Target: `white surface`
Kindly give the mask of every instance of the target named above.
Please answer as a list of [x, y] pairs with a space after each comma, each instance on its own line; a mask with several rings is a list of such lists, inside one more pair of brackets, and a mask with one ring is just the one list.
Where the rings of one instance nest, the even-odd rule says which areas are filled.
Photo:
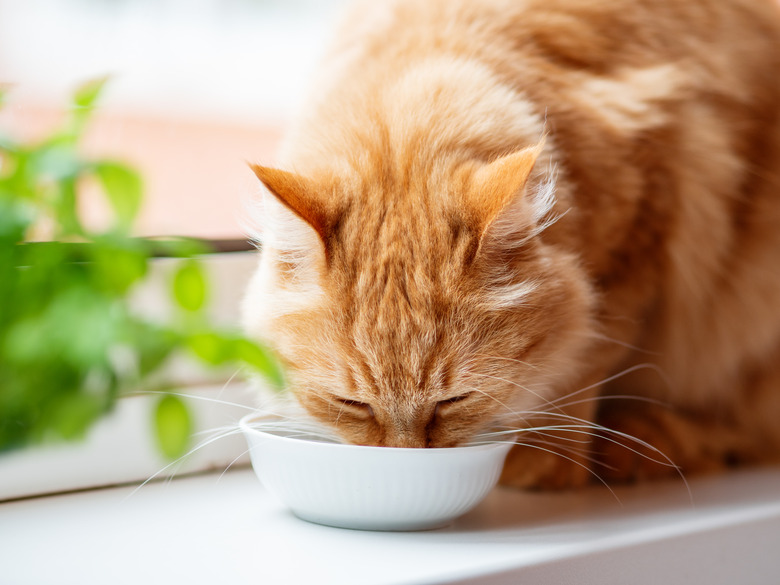
[[262, 489], [250, 470], [227, 473], [220, 481], [215, 475], [181, 479], [168, 484], [148, 485], [130, 497], [129, 488], [115, 489], [0, 504], [0, 582], [4, 585], [178, 584], [283, 585], [420, 585], [425, 583], [566, 585], [661, 584], [747, 585], [780, 583], [780, 469], [740, 472], [730, 476], [693, 482], [694, 507], [680, 482], [617, 491], [622, 505], [603, 488], [568, 495], [526, 494], [497, 488], [479, 507], [446, 530], [412, 533], [359, 532], [309, 524], [294, 517]]
[[388, 448], [350, 445], [297, 438], [302, 434], [291, 431], [289, 421], [258, 421], [254, 414], [241, 420], [241, 427], [251, 448], [252, 465], [259, 479], [272, 494], [287, 505], [300, 518], [335, 527], [376, 530], [419, 530], [442, 527], [475, 507], [497, 483], [510, 443], [487, 444], [443, 449]]

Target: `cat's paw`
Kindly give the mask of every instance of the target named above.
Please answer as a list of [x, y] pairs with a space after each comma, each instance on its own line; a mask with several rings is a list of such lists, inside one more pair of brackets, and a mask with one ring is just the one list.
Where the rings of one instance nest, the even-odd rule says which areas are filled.
[[[524, 489], [547, 490], [563, 490], [579, 488], [587, 484], [590, 476], [586, 456], [568, 452], [564, 456], [544, 450], [524, 445], [515, 445], [508, 455], [499, 481], [502, 485]], [[552, 450], [548, 445], [543, 448]]]

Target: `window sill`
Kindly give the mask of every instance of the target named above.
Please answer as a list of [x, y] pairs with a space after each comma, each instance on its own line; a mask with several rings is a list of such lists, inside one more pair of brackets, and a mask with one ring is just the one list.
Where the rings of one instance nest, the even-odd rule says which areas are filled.
[[780, 573], [780, 469], [753, 470], [693, 481], [694, 507], [680, 481], [616, 490], [620, 503], [603, 488], [568, 494], [536, 494], [497, 489], [476, 509], [447, 529], [416, 533], [375, 533], [336, 529], [310, 524], [294, 518], [264, 491], [247, 468], [220, 476], [205, 475], [146, 485], [135, 493], [129, 486], [0, 504], [0, 555], [4, 582], [24, 584], [185, 583], [189, 585], [280, 583], [359, 585], [569, 583], [605, 585], [631, 583], [701, 584], [768, 583]]
[[[245, 440], [236, 434], [210, 443], [173, 463], [164, 460], [154, 442], [153, 415], [157, 395], [123, 397], [112, 414], [98, 422], [84, 441], [32, 448], [0, 455], [0, 502], [11, 499], [142, 481], [150, 478], [161, 479], [204, 470], [223, 469], [230, 465], [248, 463]], [[254, 400], [247, 386], [240, 384], [182, 388], [178, 390], [194, 416], [195, 434], [192, 448], [205, 441], [221, 427], [237, 427], [237, 421], [250, 410], [239, 405], [252, 404]]]

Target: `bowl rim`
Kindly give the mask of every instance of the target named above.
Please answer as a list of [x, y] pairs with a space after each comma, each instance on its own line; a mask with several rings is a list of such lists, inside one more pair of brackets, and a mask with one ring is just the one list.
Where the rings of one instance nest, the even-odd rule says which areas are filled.
[[436, 457], [431, 453], [445, 453], [449, 454], [482, 451], [504, 450], [509, 451], [516, 442], [504, 441], [494, 441], [477, 444], [454, 447], [420, 448], [357, 445], [341, 443], [313, 441], [294, 437], [288, 437], [255, 428], [249, 425], [253, 419], [269, 416], [258, 411], [244, 416], [239, 420], [239, 427], [244, 434], [250, 433], [284, 443], [301, 445], [305, 444], [310, 445], [314, 448], [325, 448], [346, 451], [350, 450], [367, 452], [372, 451], [378, 452], [407, 453], [427, 453], [426, 457]]

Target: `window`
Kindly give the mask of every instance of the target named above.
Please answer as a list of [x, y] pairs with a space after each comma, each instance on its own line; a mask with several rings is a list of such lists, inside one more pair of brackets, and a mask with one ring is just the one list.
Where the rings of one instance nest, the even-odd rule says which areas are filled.
[[257, 190], [256, 181], [244, 161], [272, 161], [280, 135], [298, 100], [305, 93], [306, 83], [340, 1], [207, 0], [193, 3], [174, 0], [31, 0], [3, 3], [3, 17], [0, 21], [0, 84], [12, 87], [7, 108], [0, 112], [0, 127], [28, 136], [40, 135], [54, 124], [74, 87], [86, 80], [108, 75], [111, 79], [88, 136], [87, 149], [128, 161], [140, 169], [146, 180], [146, 202], [138, 228], [139, 235], [191, 235], [209, 238], [240, 238], [244, 199]]
[[[84, 81], [109, 75], [110, 81], [90, 125], [84, 145], [88, 155], [115, 158], [138, 168], [145, 181], [145, 197], [135, 236], [183, 235], [227, 241], [227, 248], [245, 248], [245, 204], [259, 188], [245, 161], [272, 162], [277, 144], [297, 100], [304, 94], [306, 82], [338, 6], [338, 1], [205, 0], [195, 3], [172, 0], [32, 0], [23, 2], [3, 2], [0, 23], [0, 86], [8, 88], [6, 107], [0, 110], [0, 131], [29, 140], [44, 136], [58, 123], [71, 92]], [[0, 499], [75, 488], [146, 479], [165, 465], [156, 453], [149, 431], [151, 414], [143, 396], [124, 399], [114, 413], [99, 424], [86, 443], [9, 454], [0, 458]], [[243, 409], [213, 402], [217, 400], [251, 404], [244, 385], [233, 383], [225, 389], [225, 379], [205, 379], [186, 365], [177, 371], [181, 391], [205, 398], [192, 401], [198, 431], [235, 422]], [[217, 286], [213, 307], [221, 321], [238, 323], [238, 301], [256, 262], [254, 251], [216, 255], [206, 261]], [[180, 469], [188, 470], [226, 465], [245, 449], [241, 437], [218, 442]], [[168, 260], [160, 260], [151, 283], [140, 292], [144, 307], [154, 313], [166, 311], [159, 294]], [[88, 199], [82, 213], [91, 221], [100, 222], [105, 210]]]

